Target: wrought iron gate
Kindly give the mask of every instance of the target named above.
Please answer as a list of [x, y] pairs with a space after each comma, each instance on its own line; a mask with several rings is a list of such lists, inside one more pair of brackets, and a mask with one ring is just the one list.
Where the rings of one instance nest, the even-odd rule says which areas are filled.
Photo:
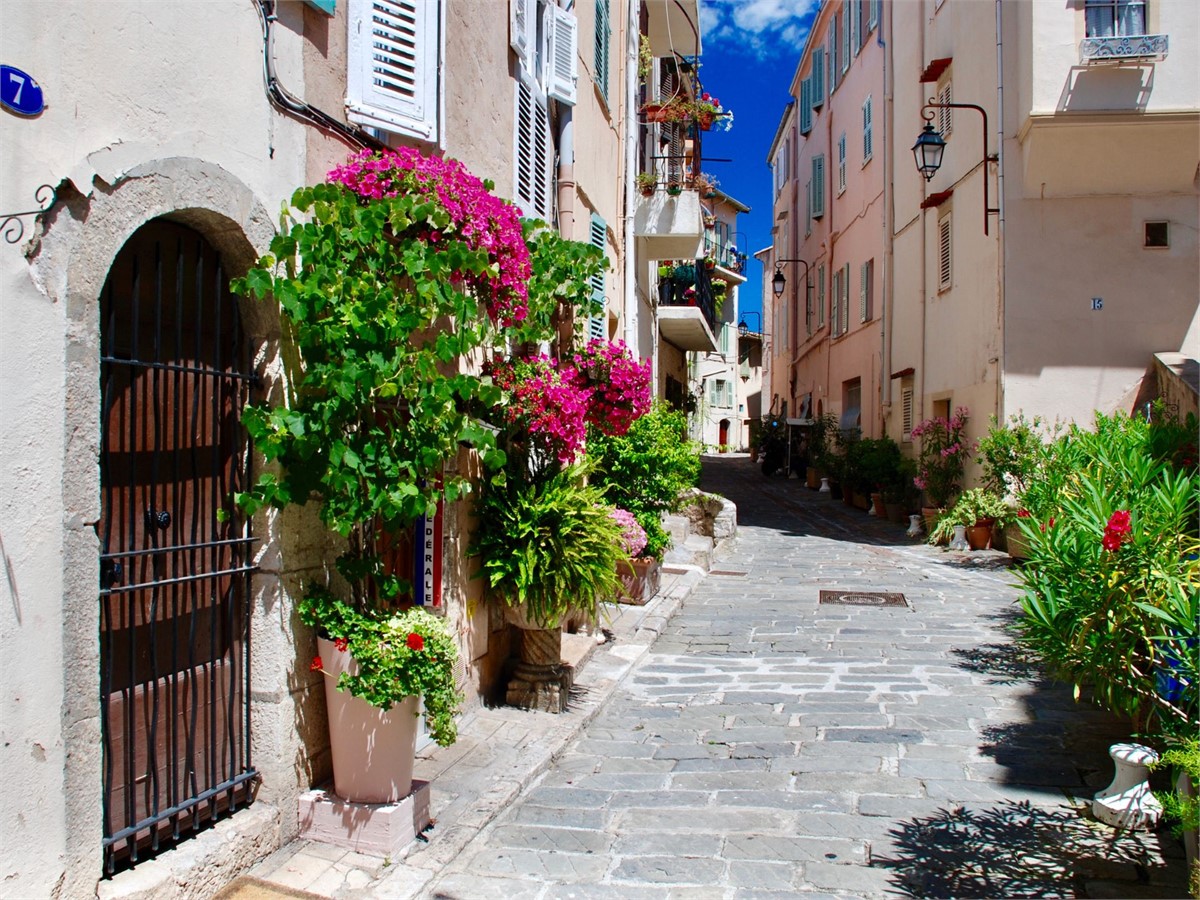
[[256, 774], [251, 765], [249, 739], [249, 639], [247, 602], [252, 561], [250, 530], [232, 506], [231, 493], [244, 488], [250, 476], [250, 457], [239, 419], [253, 381], [243, 340], [239, 313], [216, 251], [197, 231], [165, 220], [154, 220], [135, 233], [116, 258], [101, 295], [101, 417], [100, 618], [105, 868], [110, 874], [118, 864], [131, 863], [247, 800]]

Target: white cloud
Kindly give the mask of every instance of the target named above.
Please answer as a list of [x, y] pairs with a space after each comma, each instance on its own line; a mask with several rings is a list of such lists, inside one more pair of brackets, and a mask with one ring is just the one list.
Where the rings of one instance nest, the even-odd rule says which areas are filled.
[[762, 56], [777, 51], [781, 45], [796, 47], [807, 33], [807, 20], [819, 5], [819, 0], [701, 0], [701, 22], [705, 41], [735, 44], [755, 55]]

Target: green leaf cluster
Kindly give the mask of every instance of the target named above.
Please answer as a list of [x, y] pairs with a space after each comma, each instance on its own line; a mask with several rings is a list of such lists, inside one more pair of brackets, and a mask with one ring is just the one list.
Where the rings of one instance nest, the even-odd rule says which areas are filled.
[[643, 554], [660, 558], [671, 542], [661, 523], [662, 514], [676, 509], [680, 493], [698, 484], [700, 473], [700, 445], [688, 439], [686, 415], [657, 400], [648, 413], [636, 420], [624, 436], [608, 436], [589, 428], [588, 451], [596, 466], [593, 482], [604, 487], [608, 501], [633, 513], [649, 539]]
[[580, 337], [590, 317], [604, 313], [602, 301], [594, 296], [593, 281], [609, 267], [607, 256], [595, 246], [562, 238], [557, 232], [536, 220], [523, 220], [523, 226], [526, 243], [530, 250], [532, 278], [529, 284], [528, 314], [523, 322], [510, 327], [505, 333], [514, 347], [550, 341], [555, 336], [559, 319], [569, 311], [573, 313], [575, 335]]
[[477, 502], [479, 524], [470, 553], [482, 559], [480, 577], [510, 605], [521, 606], [529, 618], [545, 627], [555, 627], [566, 613], [579, 609], [594, 617], [599, 603], [614, 599], [621, 587], [616, 564], [625, 557], [621, 547], [622, 530], [600, 488], [586, 483], [587, 464], [575, 464], [544, 479], [509, 478], [504, 485], [486, 485]]
[[[1100, 705], [1131, 717], [1143, 730], [1187, 736], [1197, 730], [1197, 686], [1200, 682], [1200, 543], [1197, 528], [1200, 477], [1195, 466], [1177, 465], [1178, 435], [1157, 433], [1163, 428], [1176, 432], [1176, 423], [1150, 423], [1124, 415], [1098, 416], [1095, 432], [1073, 427], [1055, 443], [1057, 458], [1066, 462], [1069, 470], [1046, 519], [1022, 518], [1017, 520], [1030, 546], [1030, 558], [1020, 574], [1024, 586], [1022, 640], [1060, 676], [1090, 690]], [[1131, 534], [1113, 551], [1101, 544], [1111, 515], [1120, 509], [1131, 512]], [[1174, 698], [1160, 688], [1167, 674], [1183, 687]]]
[[[423, 697], [424, 713], [431, 737], [441, 746], [450, 746], [457, 738], [457, 729], [454, 716], [463, 698], [455, 683], [454, 673], [457, 651], [444, 620], [418, 607], [384, 616], [364, 612], [326, 592], [316, 591], [303, 598], [298, 605], [298, 613], [302, 621], [311, 626], [321, 628], [332, 640], [343, 639], [347, 645], [345, 652], [351, 653], [357, 665], [356, 673], [342, 672], [337, 686], [385, 711], [409, 696]], [[409, 636], [420, 635], [422, 646], [418, 649], [409, 645]]]

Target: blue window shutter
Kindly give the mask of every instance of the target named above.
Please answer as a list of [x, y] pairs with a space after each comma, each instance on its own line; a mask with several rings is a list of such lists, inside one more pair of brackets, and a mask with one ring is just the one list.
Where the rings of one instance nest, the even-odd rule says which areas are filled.
[[[607, 316], [605, 291], [606, 283], [606, 271], [602, 270], [591, 278], [593, 304], [599, 304], [599, 309], [593, 309], [588, 321], [588, 340], [605, 340], [607, 336]], [[607, 224], [602, 217], [593, 212], [590, 221], [589, 243], [606, 253]]]
[[330, 16], [335, 15], [336, 0], [304, 0], [308, 5]]

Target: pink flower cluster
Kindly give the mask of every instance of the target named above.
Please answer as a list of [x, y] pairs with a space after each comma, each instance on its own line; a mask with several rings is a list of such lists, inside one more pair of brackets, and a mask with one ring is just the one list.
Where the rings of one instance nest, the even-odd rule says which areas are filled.
[[504, 418], [509, 425], [527, 431], [533, 441], [564, 464], [572, 462], [583, 448], [589, 422], [608, 435], [624, 435], [635, 420], [648, 411], [650, 404], [650, 362], [637, 363], [623, 343], [592, 341], [585, 350], [567, 361], [541, 355], [513, 361], [495, 361], [485, 370], [509, 397]]
[[592, 340], [584, 350], [574, 356], [575, 369], [592, 390], [591, 402], [588, 413], [588, 421], [606, 434], [616, 436], [625, 435], [632, 424], [650, 409], [650, 360], [638, 364], [624, 343]]
[[459, 280], [482, 296], [492, 319], [508, 326], [523, 320], [527, 314], [527, 284], [531, 276], [530, 255], [523, 237], [519, 210], [490, 192], [485, 184], [456, 160], [425, 156], [416, 150], [406, 147], [381, 151], [364, 150], [328, 173], [327, 181], [343, 185], [368, 202], [405, 194], [439, 202], [452, 221], [441, 231], [433, 230], [425, 222], [413, 224], [410, 236], [434, 245], [448, 239], [458, 240], [474, 250], [486, 251], [490, 265], [481, 273], [456, 273]]
[[647, 535], [632, 513], [624, 509], [617, 507], [610, 512], [610, 517], [617, 521], [622, 529], [621, 543], [624, 551], [630, 558], [637, 558], [646, 545], [648, 540]]
[[918, 474], [913, 480], [914, 486], [925, 492], [933, 506], [944, 506], [958, 490], [966, 458], [974, 452], [975, 444], [966, 438], [965, 431], [970, 412], [964, 407], [958, 407], [951, 418], [936, 417], [920, 422], [911, 431], [912, 437], [921, 439], [921, 448], [918, 460]]
[[1102, 545], [1108, 552], [1115, 552], [1122, 544], [1131, 539], [1131, 512], [1126, 510], [1118, 510], [1113, 513], [1107, 523], [1102, 540]]

